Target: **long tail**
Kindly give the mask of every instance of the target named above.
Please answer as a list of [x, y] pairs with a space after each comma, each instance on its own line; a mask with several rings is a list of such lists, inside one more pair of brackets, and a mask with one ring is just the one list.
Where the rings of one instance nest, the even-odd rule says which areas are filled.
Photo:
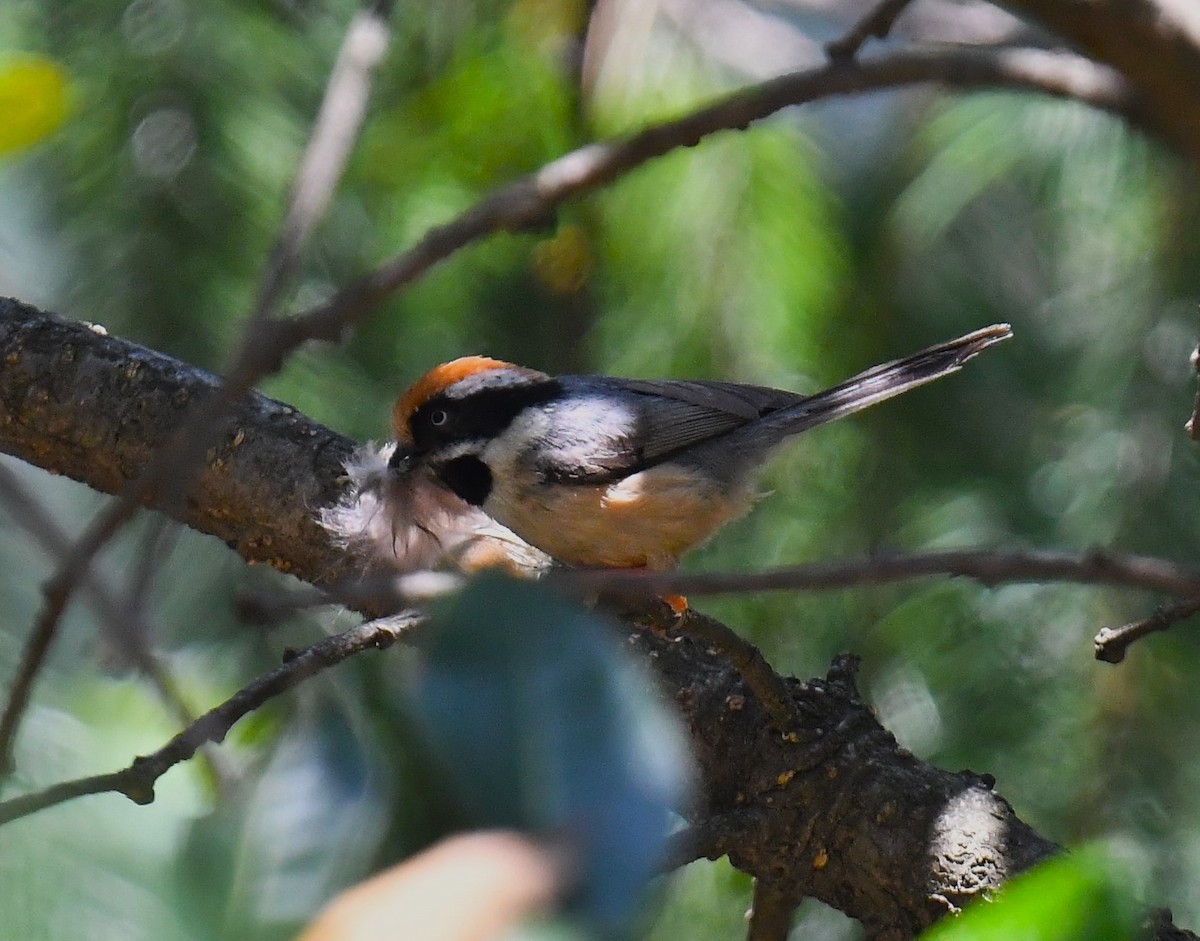
[[815, 394], [794, 405], [785, 407], [763, 419], [792, 435], [849, 415], [958, 371], [966, 362], [987, 348], [1012, 337], [1010, 324], [995, 324], [898, 360], [871, 368], [834, 387]]

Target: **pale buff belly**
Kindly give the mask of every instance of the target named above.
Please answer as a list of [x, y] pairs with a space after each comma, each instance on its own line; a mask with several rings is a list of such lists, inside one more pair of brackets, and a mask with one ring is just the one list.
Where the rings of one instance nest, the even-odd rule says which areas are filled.
[[634, 474], [616, 483], [599, 485], [570, 485], [538, 482], [529, 475], [495, 475], [494, 489], [483, 507], [489, 515], [556, 560], [573, 566], [673, 568], [684, 553], [704, 542], [723, 525], [745, 514], [753, 503], [753, 489], [745, 486], [729, 494], [712, 485], [697, 485], [695, 477], [668, 463]]

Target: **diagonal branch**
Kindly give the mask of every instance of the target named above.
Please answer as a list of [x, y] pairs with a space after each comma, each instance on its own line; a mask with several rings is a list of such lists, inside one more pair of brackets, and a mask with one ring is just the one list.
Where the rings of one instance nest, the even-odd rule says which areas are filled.
[[882, 39], [886, 37], [911, 0], [881, 0], [878, 4], [857, 22], [852, 27], [845, 35], [834, 41], [827, 44], [826, 50], [831, 60], [853, 59], [867, 41], [873, 38]]
[[1193, 597], [1178, 603], [1160, 607], [1149, 617], [1115, 628], [1106, 628], [1098, 632], [1094, 640], [1094, 650], [1096, 659], [1114, 664], [1122, 662], [1129, 647], [1138, 640], [1153, 633], [1164, 631], [1200, 612], [1200, 597]]
[[[226, 378], [199, 396], [173, 433], [121, 492], [121, 498], [99, 513], [62, 559], [43, 589], [45, 600], [33, 630], [35, 637], [52, 637], [77, 585], [86, 577], [97, 554], [149, 499], [175, 514], [190, 488], [201, 459], [216, 438], [215, 430], [235, 405], [259, 380], [280, 368], [285, 351], [263, 342], [277, 322], [272, 314], [314, 228], [326, 208], [359, 131], [366, 108], [372, 72], [386, 51], [391, 2], [375, 0], [352, 18], [326, 88], [324, 99], [294, 182], [285, 218], [264, 270], [263, 280], [240, 347]], [[10, 744], [21, 714], [19, 708], [6, 711], [0, 730], [0, 775], [10, 759]], [[152, 558], [142, 566], [147, 582], [154, 572]]]
[[318, 222], [324, 214], [358, 136], [366, 111], [373, 72], [383, 58], [389, 39], [385, 13], [376, 8], [361, 10], [352, 17], [326, 86], [322, 102], [294, 180], [286, 214], [266, 265], [253, 313], [254, 320], [269, 317], [280, 301], [286, 284]]
[[139, 805], [154, 801], [156, 781], [174, 766], [191, 758], [202, 744], [221, 742], [236, 722], [271, 699], [289, 690], [304, 680], [362, 651], [388, 648], [419, 619], [410, 615], [367, 622], [311, 646], [253, 682], [222, 703], [198, 718], [163, 746], [149, 755], [138, 757], [125, 769], [60, 783], [44, 790], [0, 802], [0, 825], [82, 796], [110, 792], [120, 793]]
[[371, 308], [465, 246], [495, 232], [517, 232], [544, 222], [563, 202], [596, 189], [646, 163], [679, 148], [694, 146], [707, 137], [725, 130], [740, 130], [785, 108], [827, 98], [928, 83], [954, 89], [1009, 88], [1077, 100], [1141, 124], [1140, 106], [1119, 73], [1076, 55], [1031, 49], [924, 49], [893, 53], [868, 60], [845, 60], [785, 75], [742, 89], [673, 121], [652, 125], [630, 135], [581, 147], [487, 196], [445, 224], [430, 229], [412, 248], [339, 292], [328, 301], [281, 325], [275, 341], [282, 353], [309, 339], [339, 340], [345, 329], [360, 321]]
[[[128, 621], [138, 615], [126, 609], [95, 572], [90, 572], [82, 583], [90, 603], [97, 613], [109, 636], [124, 658], [149, 678], [161, 698], [179, 721], [186, 725], [194, 718], [164, 666], [142, 641], [138, 627]], [[12, 516], [46, 555], [56, 559], [69, 551], [70, 537], [37, 498], [9, 468], [0, 463], [0, 506]], [[0, 723], [0, 764], [6, 759], [11, 736], [12, 715], [24, 708], [30, 686], [53, 639], [31, 635], [26, 644], [21, 663]]]

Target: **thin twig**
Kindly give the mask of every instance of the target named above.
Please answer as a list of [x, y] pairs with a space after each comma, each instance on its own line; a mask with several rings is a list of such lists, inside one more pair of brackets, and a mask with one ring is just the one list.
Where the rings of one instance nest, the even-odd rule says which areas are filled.
[[293, 183], [288, 209], [265, 269], [253, 315], [257, 320], [271, 316], [311, 234], [327, 207], [358, 135], [366, 112], [373, 72], [382, 59], [389, 41], [387, 21], [375, 8], [355, 13], [348, 27], [325, 89], [321, 105]]
[[614, 593], [703, 595], [805, 590], [827, 590], [945, 575], [969, 578], [989, 586], [1014, 582], [1065, 582], [1123, 587], [1187, 597], [1200, 595], [1200, 571], [1161, 559], [1096, 549], [1080, 553], [1052, 550], [1007, 550], [982, 548], [924, 553], [883, 554], [748, 573], [665, 573], [597, 570], [556, 573], [551, 576], [579, 589]]
[[0, 780], [13, 771], [13, 743], [18, 729], [29, 703], [33, 687], [54, 641], [66, 599], [64, 594], [47, 595], [47, 600], [27, 638], [3, 713], [0, 717]]
[[[292, 184], [287, 210], [266, 264], [244, 343], [248, 347], [264, 323], [272, 318], [289, 281], [316, 226], [326, 210], [342, 174], [365, 117], [373, 73], [381, 61], [390, 39], [386, 18], [391, 5], [377, 2], [352, 16], [325, 88], [323, 98]], [[131, 582], [130, 606], [136, 608], [168, 553], [155, 551], [159, 538], [152, 533], [136, 577]], [[160, 492], [159, 501], [167, 502], [180, 498], [192, 478], [191, 462], [175, 455], [178, 471], [171, 492]], [[193, 446], [192, 454], [201, 453]]]
[[[386, 49], [388, 34], [385, 20], [392, 4], [377, 1], [352, 19], [326, 88], [326, 92], [295, 181], [286, 217], [265, 269], [263, 282], [238, 355], [221, 388], [196, 406], [165, 448], [159, 451], [118, 500], [93, 520], [44, 586], [45, 602], [31, 635], [40, 643], [52, 637], [74, 590], [99, 551], [131, 517], [139, 505], [152, 501], [160, 507], [182, 499], [192, 481], [203, 454], [211, 442], [212, 427], [237, 399], [267, 375], [278, 370], [286, 353], [296, 347], [273, 343], [272, 312], [318, 219], [325, 209], [362, 123], [372, 72]], [[10, 756], [4, 749], [16, 728], [0, 720], [0, 774]], [[28, 689], [17, 689], [16, 693], [27, 698]]]
[[1094, 640], [1095, 654], [1096, 659], [1115, 664], [1123, 660], [1129, 646], [1149, 634], [1164, 631], [1200, 612], [1200, 597], [1195, 597], [1176, 604], [1160, 606], [1150, 617], [1115, 628], [1105, 628], [1098, 632]]
[[898, 52], [867, 61], [840, 61], [774, 78], [742, 89], [678, 119], [651, 126], [627, 136], [587, 145], [551, 162], [538, 171], [491, 193], [446, 224], [429, 229], [416, 245], [316, 307], [288, 322], [292, 344], [309, 339], [337, 340], [345, 329], [359, 321], [366, 311], [466, 245], [494, 232], [520, 231], [545, 221], [561, 203], [604, 185], [651, 160], [678, 148], [694, 146], [707, 137], [725, 130], [742, 129], [789, 106], [832, 97], [931, 82], [958, 88], [1005, 87], [1078, 100], [1136, 121], [1139, 113], [1132, 91], [1119, 73], [1075, 54], [1030, 49], [933, 49]]
[[150, 520], [142, 537], [137, 561], [129, 578], [125, 598], [126, 615], [124, 622], [129, 633], [137, 635], [144, 635], [145, 607], [155, 575], [165, 567], [170, 558], [182, 529], [166, 515], [156, 515]]
[[[603, 594], [636, 599], [649, 596], [747, 594], [783, 591], [823, 591], [941, 576], [967, 577], [988, 586], [1018, 582], [1054, 583], [1061, 582], [1136, 589], [1192, 598], [1200, 593], [1200, 570], [1162, 559], [1097, 549], [1077, 553], [1059, 550], [1009, 550], [981, 547], [972, 549], [909, 553], [886, 553], [751, 572], [692, 573], [631, 570], [554, 570], [543, 577], [544, 582], [581, 595]], [[459, 590], [466, 578], [447, 572], [414, 572], [398, 575], [381, 575], [343, 581], [316, 589], [258, 592], [243, 599], [248, 615], [270, 623], [306, 609], [338, 604], [357, 609], [374, 606], [393, 610]]]
[[242, 619], [265, 626], [274, 625], [307, 610], [338, 605], [354, 610], [380, 614], [418, 606], [427, 602], [459, 591], [466, 583], [466, 576], [451, 572], [425, 570], [399, 574], [368, 576], [345, 580], [319, 587], [305, 586], [248, 590], [239, 594], [236, 600], [236, 612]]
[[0, 802], [0, 825], [80, 796], [108, 792], [121, 793], [139, 805], [154, 801], [156, 781], [171, 768], [192, 757], [200, 746], [208, 742], [220, 743], [238, 720], [308, 678], [364, 650], [389, 648], [420, 619], [415, 614], [367, 622], [310, 646], [243, 688], [227, 700], [198, 718], [155, 752], [135, 759], [128, 767], [115, 772], [87, 777], [54, 785], [46, 789]]
[[789, 933], [794, 914], [801, 901], [761, 878], [755, 879], [753, 902], [749, 917], [747, 933], [747, 941], [786, 941]]
[[[142, 633], [125, 622], [127, 614], [95, 572], [88, 570], [82, 586], [107, 632], [124, 657], [149, 679], [161, 698], [182, 724], [190, 723], [195, 718], [180, 695], [175, 683], [160, 660], [140, 643]], [[10, 770], [14, 739], [34, 684], [52, 645], [56, 630], [39, 622], [41, 630], [30, 633], [0, 721], [0, 778]], [[56, 558], [70, 551], [70, 538], [11, 469], [0, 464], [0, 496], [13, 518], [38, 544], [47, 555]], [[220, 776], [215, 766], [211, 769], [218, 780]]]
[[873, 38], [882, 39], [886, 38], [897, 20], [912, 0], [881, 0], [878, 4], [851, 27], [845, 35], [825, 45], [827, 54], [831, 60], [853, 59], [868, 40]]

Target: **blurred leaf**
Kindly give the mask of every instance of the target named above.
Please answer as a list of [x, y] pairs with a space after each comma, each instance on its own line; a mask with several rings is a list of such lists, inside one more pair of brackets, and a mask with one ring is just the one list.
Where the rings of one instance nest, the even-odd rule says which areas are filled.
[[67, 80], [65, 71], [55, 62], [47, 58], [29, 55], [11, 59], [0, 64], [0, 156], [29, 148], [56, 130], [64, 122], [67, 112]]
[[703, 925], [703, 938], [707, 941], [743, 941], [746, 934], [745, 912], [751, 900], [752, 880], [749, 875], [733, 868], [726, 857], [714, 861], [698, 860], [670, 875], [666, 882], [672, 903], [659, 912], [646, 934], [647, 941], [671, 941], [692, 936], [698, 925]]
[[386, 824], [389, 774], [382, 766], [385, 747], [368, 739], [359, 719], [330, 707], [326, 694], [304, 691], [300, 717], [285, 732], [266, 765], [251, 778], [230, 789], [216, 809], [193, 825], [177, 868], [176, 905], [194, 926], [198, 938], [282, 939], [293, 937], [297, 926], [309, 919], [323, 900], [368, 872]]
[[432, 746], [443, 756], [474, 825], [514, 827], [565, 841], [576, 852], [580, 871], [579, 904], [584, 915], [603, 930], [619, 930], [633, 918], [646, 883], [656, 872], [671, 809], [680, 806], [690, 771], [679, 732], [658, 703], [650, 677], [619, 648], [614, 632], [594, 615], [534, 585], [489, 574], [474, 581], [460, 596], [440, 606], [427, 630], [427, 661], [414, 688], [415, 706], [427, 729]]
[[1011, 881], [989, 902], [978, 902], [968, 907], [961, 916], [944, 919], [921, 936], [924, 941], [1093, 941], [1119, 941], [1133, 937], [1139, 920], [1137, 909], [1129, 895], [1125, 876], [1102, 849], [1091, 847], [1047, 862]]

